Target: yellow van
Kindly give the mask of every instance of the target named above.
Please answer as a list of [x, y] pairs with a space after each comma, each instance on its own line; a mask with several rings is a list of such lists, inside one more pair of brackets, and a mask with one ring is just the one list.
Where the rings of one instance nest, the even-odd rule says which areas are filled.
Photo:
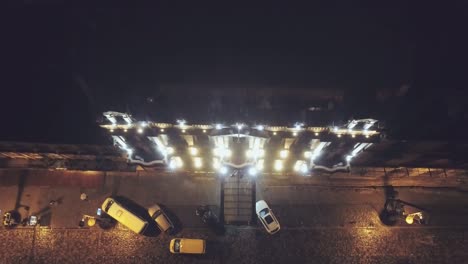
[[102, 210], [122, 224], [128, 228], [136, 233], [140, 234], [145, 230], [148, 225], [148, 222], [142, 219], [134, 214], [128, 210], [111, 198], [107, 198], [102, 205]]
[[179, 238], [175, 238], [170, 241], [170, 252], [173, 253], [178, 254], [182, 253], [183, 254], [203, 254], [205, 253], [206, 245], [206, 241], [202, 239], [191, 239]]

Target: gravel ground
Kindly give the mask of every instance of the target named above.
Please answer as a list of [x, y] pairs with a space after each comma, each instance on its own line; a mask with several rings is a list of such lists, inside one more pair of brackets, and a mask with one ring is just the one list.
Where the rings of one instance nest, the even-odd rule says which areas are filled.
[[377, 227], [373, 228], [334, 228], [284, 229], [272, 237], [261, 229], [227, 227], [225, 236], [215, 236], [212, 231], [205, 229], [185, 229], [176, 237], [201, 238], [208, 240], [207, 254], [202, 256], [172, 255], [167, 248], [171, 237], [164, 235], [153, 237], [140, 236], [120, 228], [107, 231], [96, 229], [16, 229], [12, 230], [0, 229], [0, 257], [1, 263], [164, 263], [337, 263], [468, 263], [468, 229], [450, 228], [424, 228], [420, 227], [402, 228]]

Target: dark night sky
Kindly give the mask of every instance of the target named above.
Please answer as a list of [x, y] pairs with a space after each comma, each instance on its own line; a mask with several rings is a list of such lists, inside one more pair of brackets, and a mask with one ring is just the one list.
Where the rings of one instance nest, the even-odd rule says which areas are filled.
[[[156, 5], [150, 6], [67, 6], [56, 4], [31, 3], [13, 8], [5, 18], [3, 58], [7, 71], [3, 82], [1, 106], [4, 127], [0, 134], [0, 140], [87, 143], [103, 143], [95, 121], [99, 112], [112, 109], [137, 113], [148, 96], [154, 98], [159, 112], [164, 104], [167, 112], [180, 114], [202, 108], [209, 103], [214, 89], [226, 96], [240, 93], [244, 96], [265, 88], [278, 101], [286, 94], [303, 93], [307, 99], [314, 94], [342, 93], [344, 97], [340, 111], [342, 117], [371, 115], [384, 120], [394, 133], [400, 138], [447, 138], [452, 128], [464, 128], [463, 122], [468, 123], [468, 111], [465, 97], [468, 84], [466, 17], [468, 8], [464, 1], [445, 2], [441, 5], [428, 2], [393, 1], [386, 6], [370, 1], [358, 5], [353, 1], [326, 1], [322, 4], [298, 5], [282, 3], [261, 5], [219, 4], [203, 5], [195, 0], [179, 6]], [[466, 129], [461, 129], [449, 138], [465, 138]], [[178, 99], [185, 106], [173, 107]], [[385, 94], [384, 99], [377, 100], [376, 94]], [[241, 96], [234, 104], [246, 99]]]

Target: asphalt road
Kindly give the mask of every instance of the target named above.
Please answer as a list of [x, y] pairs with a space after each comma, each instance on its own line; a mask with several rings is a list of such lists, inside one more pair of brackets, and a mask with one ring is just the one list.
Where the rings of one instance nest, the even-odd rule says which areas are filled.
[[[250, 226], [226, 226], [225, 233], [221, 235], [206, 227], [195, 215], [194, 209], [200, 204], [208, 204], [219, 210], [220, 202], [220, 180], [173, 175], [164, 177], [136, 178], [127, 177], [108, 179], [103, 189], [62, 188], [50, 186], [0, 186], [0, 209], [4, 211], [14, 208], [17, 198], [22, 206], [30, 206], [30, 212], [39, 210], [50, 199], [61, 197], [61, 203], [56, 207], [50, 209], [51, 220], [48, 227], [22, 227], [11, 230], [0, 228], [0, 263], [468, 263], [468, 194], [452, 189], [416, 188], [398, 188], [391, 190], [395, 197], [427, 210], [431, 216], [429, 225], [407, 225], [403, 221], [391, 227], [381, 224], [379, 216], [389, 192], [388, 188], [365, 188], [319, 187], [304, 185], [291, 185], [258, 179], [256, 186], [256, 199], [265, 199], [273, 209], [283, 228], [277, 235], [268, 235], [257, 222]], [[111, 194], [124, 196], [145, 207], [157, 202], [164, 204], [178, 219], [181, 225], [178, 233], [173, 236], [162, 234], [147, 236], [137, 235], [120, 226], [106, 231], [97, 227], [78, 229], [77, 223], [82, 214], [92, 214], [106, 196]], [[204, 238], [208, 240], [207, 254], [203, 256], [174, 256], [168, 251], [169, 240], [174, 237]], [[90, 194], [90, 200], [84, 203], [78, 199], [81, 190]]]

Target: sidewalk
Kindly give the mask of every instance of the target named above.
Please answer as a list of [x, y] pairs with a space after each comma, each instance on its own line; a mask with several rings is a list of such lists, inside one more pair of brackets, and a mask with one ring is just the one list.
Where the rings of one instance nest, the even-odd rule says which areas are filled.
[[[76, 228], [83, 215], [96, 216], [97, 209], [101, 207], [103, 201], [108, 197], [114, 195], [122, 196], [132, 200], [143, 208], [147, 208], [156, 203], [169, 206], [174, 213], [191, 222], [198, 220], [195, 214], [196, 205], [204, 205], [218, 206], [220, 199], [219, 183], [213, 180], [209, 181], [196, 179], [190, 179], [173, 175], [173, 177], [160, 176], [146, 177], [123, 177], [117, 176], [107, 177], [101, 188], [84, 188], [69, 186], [31, 186], [26, 183], [24, 187], [20, 185], [10, 186], [0, 186], [0, 210], [4, 212], [16, 209], [23, 219], [31, 215], [35, 215], [41, 218], [40, 224], [54, 228]], [[83, 191], [89, 198], [85, 201], [81, 201], [80, 196]], [[57, 205], [49, 206], [52, 200], [57, 201]]]
[[417, 187], [440, 188], [456, 188], [462, 190], [468, 190], [468, 177], [437, 177], [423, 176], [401, 177], [387, 177], [389, 178], [379, 177], [349, 176], [341, 174], [332, 174], [326, 176], [322, 175], [316, 176], [308, 176], [292, 175], [287, 178], [284, 178], [263, 176], [258, 177], [259, 180], [269, 184], [278, 186], [285, 185], [289, 186], [294, 185], [308, 185], [319, 186], [342, 187], [382, 187], [390, 185], [396, 187]]

